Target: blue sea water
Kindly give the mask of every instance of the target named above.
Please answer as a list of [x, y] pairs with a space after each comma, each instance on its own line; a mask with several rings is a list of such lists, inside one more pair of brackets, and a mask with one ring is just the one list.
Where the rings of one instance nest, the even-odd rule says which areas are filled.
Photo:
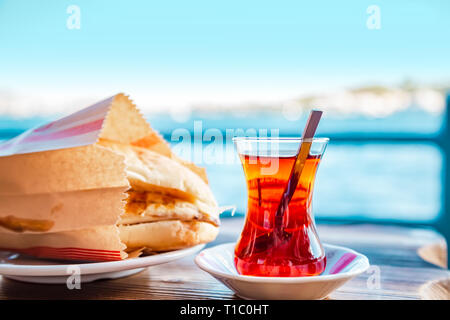
[[[374, 219], [427, 222], [434, 219], [439, 215], [442, 205], [442, 178], [443, 152], [431, 141], [411, 143], [391, 142], [373, 142], [363, 141], [348, 143], [331, 140], [318, 171], [313, 202], [314, 211], [317, 218]], [[305, 117], [292, 121], [279, 114], [271, 113], [253, 115], [213, 114], [199, 114], [192, 114], [183, 122], [179, 122], [166, 115], [152, 115], [147, 117], [152, 126], [164, 134], [179, 155], [200, 165], [206, 167], [211, 187], [218, 201], [221, 206], [236, 206], [236, 214], [245, 214], [246, 206], [246, 188], [242, 169], [231, 141], [224, 140], [220, 147], [211, 148], [211, 143], [203, 141], [208, 130], [216, 133], [239, 129], [279, 129], [279, 135], [299, 135], [305, 121]], [[344, 135], [358, 137], [374, 134], [381, 136], [401, 135], [406, 136], [437, 136], [442, 125], [442, 115], [435, 115], [416, 110], [409, 110], [384, 118], [350, 117], [334, 116], [324, 117], [317, 133], [321, 136], [335, 136]], [[8, 117], [0, 117], [0, 139], [8, 139], [26, 129], [55, 119], [56, 117], [20, 119]], [[194, 126], [201, 125], [201, 137], [191, 141], [191, 145], [188, 149], [174, 138], [174, 133], [182, 131], [194, 136]]]
[[[432, 140], [441, 130], [443, 118], [441, 114], [431, 114], [415, 109], [410, 109], [382, 118], [375, 118], [359, 116], [325, 116], [320, 123], [317, 136], [342, 136], [358, 138], [374, 136], [383, 137], [432, 137], [430, 141], [412, 143], [392, 142], [345, 142], [331, 140], [318, 171], [313, 202], [315, 215], [320, 218], [373, 219], [426, 222], [434, 219], [440, 214], [442, 207], [442, 177], [443, 153]], [[153, 116], [148, 118], [153, 127], [166, 134], [166, 139], [171, 140], [175, 150], [179, 155], [207, 168], [211, 186], [220, 204], [236, 206], [238, 214], [245, 214], [246, 206], [246, 188], [242, 169], [237, 157], [232, 161], [223, 161], [223, 152], [208, 148], [208, 143], [201, 144], [208, 155], [198, 156], [200, 150], [187, 152], [185, 148], [177, 148], [179, 141], [168, 133], [187, 128], [193, 135], [196, 120], [203, 133], [220, 128], [222, 132], [226, 129], [257, 129], [279, 129], [279, 136], [299, 136], [306, 120], [305, 116], [291, 122], [281, 114], [269, 113], [257, 115], [244, 115], [216, 114], [212, 116], [194, 114], [184, 122], [180, 123], [166, 116]], [[230, 140], [224, 141], [224, 150], [235, 150]]]
[[[357, 115], [331, 115], [324, 113], [316, 134], [320, 136], [350, 134], [356, 136], [363, 136], [371, 134], [387, 135], [436, 135], [441, 130], [443, 118], [441, 114], [433, 114], [413, 107], [384, 117], [372, 117]], [[258, 113], [242, 112], [237, 113], [223, 112], [208, 113], [194, 112], [184, 121], [177, 121], [168, 115], [152, 115], [147, 117], [153, 127], [164, 133], [172, 132], [176, 128], [186, 128], [193, 131], [195, 121], [201, 121], [203, 130], [218, 128], [222, 130], [226, 128], [256, 129], [279, 130], [279, 135], [300, 135], [307, 118], [306, 113], [297, 118], [289, 118], [278, 112], [262, 112]]]
[[[385, 143], [381, 144], [367, 144], [353, 145], [335, 144], [331, 142], [324, 155], [317, 174], [313, 204], [315, 215], [322, 218], [369, 219], [376, 219], [406, 221], [426, 221], [435, 219], [441, 210], [441, 188], [442, 154], [436, 146], [427, 144], [412, 144], [402, 145]], [[212, 189], [221, 205], [236, 205], [238, 213], [245, 213], [246, 203], [246, 192], [244, 175], [240, 164], [237, 159], [233, 164], [199, 163], [206, 166]]]

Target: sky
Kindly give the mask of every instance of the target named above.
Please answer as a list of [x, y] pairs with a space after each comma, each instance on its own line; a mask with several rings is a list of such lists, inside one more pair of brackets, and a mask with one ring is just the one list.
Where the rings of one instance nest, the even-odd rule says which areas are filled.
[[[0, 0], [0, 114], [13, 113], [22, 115], [61, 112], [82, 107], [119, 92], [126, 92], [144, 111], [159, 110], [180, 110], [196, 104], [220, 104], [265, 103], [298, 97], [307, 94], [375, 84], [396, 85], [407, 79], [426, 84], [450, 84], [450, 1], [422, 0], [402, 1], [398, 0], [286, 1], [191, 0], [187, 1], [109, 1], [87, 0], [53, 1]], [[369, 28], [367, 23], [374, 15], [366, 10], [374, 4], [379, 11], [379, 28]], [[73, 28], [73, 11], [68, 10], [72, 5], [79, 9], [79, 28]]]

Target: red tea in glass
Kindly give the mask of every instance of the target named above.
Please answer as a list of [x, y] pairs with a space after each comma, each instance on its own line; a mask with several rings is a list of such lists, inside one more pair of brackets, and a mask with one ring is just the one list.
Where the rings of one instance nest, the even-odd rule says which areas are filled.
[[248, 196], [248, 205], [245, 224], [235, 249], [235, 264], [238, 272], [243, 275], [285, 277], [311, 276], [320, 274], [325, 268], [326, 264], [325, 254], [316, 231], [311, 203], [316, 172], [327, 143], [329, 139], [314, 139], [294, 194], [284, 212], [281, 224], [275, 224], [275, 216], [290, 175], [301, 139], [236, 138], [235, 142], [242, 164], [247, 182]]

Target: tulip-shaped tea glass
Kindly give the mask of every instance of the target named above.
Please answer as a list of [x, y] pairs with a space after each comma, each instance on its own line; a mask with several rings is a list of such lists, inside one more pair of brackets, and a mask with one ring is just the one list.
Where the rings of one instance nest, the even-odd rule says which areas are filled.
[[275, 216], [283, 196], [302, 138], [257, 138], [239, 137], [233, 139], [241, 161], [247, 183], [248, 195], [248, 204], [245, 224], [235, 249], [235, 264], [238, 272], [243, 275], [283, 277], [311, 276], [320, 274], [325, 268], [326, 264], [325, 253], [320, 241], [316, 230], [312, 208], [312, 196], [316, 172], [328, 142], [328, 138], [316, 138], [312, 140], [311, 147], [294, 193], [282, 215], [281, 223], [276, 221]]

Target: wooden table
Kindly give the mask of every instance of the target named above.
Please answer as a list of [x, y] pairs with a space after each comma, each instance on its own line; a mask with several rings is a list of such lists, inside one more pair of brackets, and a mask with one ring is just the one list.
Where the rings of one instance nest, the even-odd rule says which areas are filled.
[[[450, 277], [449, 271], [440, 268], [423, 261], [417, 254], [417, 249], [423, 245], [439, 240], [440, 236], [431, 230], [389, 226], [367, 225], [318, 225], [318, 231], [323, 242], [350, 247], [366, 255], [373, 267], [369, 271], [347, 283], [331, 295], [329, 299], [420, 299], [419, 287], [428, 281]], [[229, 289], [204, 272], [197, 268], [193, 261], [193, 255], [186, 258], [163, 265], [151, 267], [136, 275], [120, 279], [99, 281], [82, 285], [80, 290], [68, 290], [65, 285], [43, 285], [23, 283], [0, 277], [0, 299], [239, 299]], [[235, 241], [241, 230], [243, 222], [242, 218], [223, 219], [220, 235], [211, 245]], [[379, 289], [375, 280], [368, 284], [368, 280], [380, 273]]]

